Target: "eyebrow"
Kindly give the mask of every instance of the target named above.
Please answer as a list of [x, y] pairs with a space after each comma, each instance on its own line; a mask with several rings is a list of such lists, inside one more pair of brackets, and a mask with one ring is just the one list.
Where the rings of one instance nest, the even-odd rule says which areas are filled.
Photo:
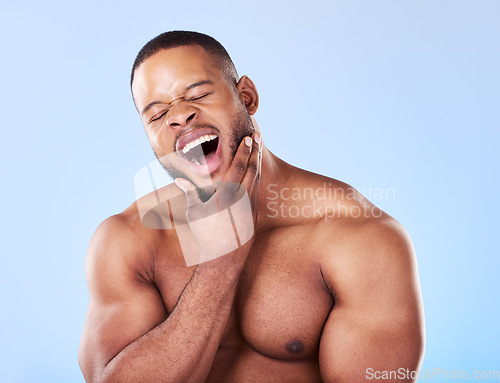
[[[189, 90], [202, 85], [208, 84], [212, 85], [214, 83], [210, 80], [202, 80], [191, 84], [185, 88], [186, 93], [188, 90], [189, 92]], [[142, 110], [141, 115], [143, 115], [150, 109], [155, 105], [162, 103], [161, 101], [154, 101], [150, 103]]]

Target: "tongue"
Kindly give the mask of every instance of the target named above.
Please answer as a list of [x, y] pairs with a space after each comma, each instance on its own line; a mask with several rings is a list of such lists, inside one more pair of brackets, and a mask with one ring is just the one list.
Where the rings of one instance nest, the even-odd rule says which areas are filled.
[[210, 160], [214, 157], [215, 153], [214, 151], [212, 152], [207, 153], [209, 154], [205, 154], [203, 159], [205, 162], [206, 163], [210, 162]]
[[187, 159], [188, 160], [193, 163], [197, 165], [204, 165], [212, 159], [215, 153], [215, 151], [211, 151], [205, 154], [201, 145], [194, 148], [193, 148], [185, 155]]

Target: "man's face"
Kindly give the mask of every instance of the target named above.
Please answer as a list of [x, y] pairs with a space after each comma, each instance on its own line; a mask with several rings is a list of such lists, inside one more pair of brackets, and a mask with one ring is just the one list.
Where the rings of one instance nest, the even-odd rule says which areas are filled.
[[180, 177], [187, 178], [197, 185], [202, 186], [221, 181], [230, 164], [238, 146], [242, 139], [253, 132], [254, 128], [247, 110], [238, 95], [234, 85], [229, 84], [211, 56], [202, 47], [191, 45], [160, 51], [143, 62], [136, 70], [132, 89], [136, 106], [141, 116], [148, 137], [157, 158], [173, 178]]

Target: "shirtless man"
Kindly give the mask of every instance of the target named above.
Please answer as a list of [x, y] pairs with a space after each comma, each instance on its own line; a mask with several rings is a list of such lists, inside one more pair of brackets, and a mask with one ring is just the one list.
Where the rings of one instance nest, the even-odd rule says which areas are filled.
[[[176, 195], [187, 196], [187, 215], [214, 200], [229, 197], [219, 187], [221, 181], [242, 184], [248, 193], [254, 227], [253, 237], [233, 251], [209, 261], [188, 267], [175, 230], [154, 228], [144, 223], [137, 201], [123, 212], [104, 221], [95, 232], [89, 247], [86, 264], [90, 301], [79, 352], [79, 362], [87, 382], [344, 382], [389, 381], [382, 372], [398, 372], [395, 381], [414, 382], [423, 357], [424, 341], [423, 309], [414, 252], [410, 239], [400, 224], [377, 208], [346, 184], [293, 167], [275, 156], [265, 147], [253, 116], [260, 104], [256, 87], [247, 76], [238, 78], [232, 62], [220, 45], [207, 36], [191, 32], [168, 32], [152, 40], [140, 52], [133, 69], [132, 94], [153, 150], [159, 159], [181, 151], [182, 147], [202, 133], [216, 136], [215, 145], [206, 155], [210, 176], [216, 189], [205, 193], [195, 188], [203, 182], [203, 174], [190, 167], [182, 168], [172, 163], [161, 163], [177, 181], [162, 191], [167, 199]], [[289, 197], [291, 192], [298, 193], [292, 201]]]

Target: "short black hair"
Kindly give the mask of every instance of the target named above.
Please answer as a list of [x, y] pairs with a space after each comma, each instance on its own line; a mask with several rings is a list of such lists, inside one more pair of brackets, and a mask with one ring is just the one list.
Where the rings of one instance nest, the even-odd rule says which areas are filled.
[[132, 68], [130, 84], [131, 88], [133, 83], [135, 70], [147, 59], [161, 50], [165, 50], [176, 47], [192, 45], [199, 45], [215, 58], [216, 63], [219, 67], [227, 81], [235, 84], [238, 80], [238, 75], [233, 62], [224, 47], [215, 39], [205, 34], [191, 31], [181, 31], [177, 30], [163, 33], [152, 39], [147, 43], [143, 47], [139, 52], [135, 60]]

